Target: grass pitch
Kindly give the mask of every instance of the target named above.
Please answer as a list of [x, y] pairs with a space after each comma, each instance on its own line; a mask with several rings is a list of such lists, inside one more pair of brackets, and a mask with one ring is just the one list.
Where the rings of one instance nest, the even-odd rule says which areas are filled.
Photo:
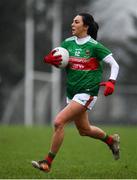
[[64, 142], [54, 162], [52, 167], [52, 171], [48, 174], [33, 168], [31, 165], [31, 160], [41, 160], [49, 150], [51, 136], [52, 134], [52, 127], [35, 127], [13, 126], [0, 126], [0, 179], [53, 179], [95, 179], [137, 179], [137, 127], [131, 127], [123, 126], [119, 127], [115, 126], [101, 126], [106, 132], [111, 133], [119, 133], [121, 138], [121, 158], [117, 161], [113, 160], [112, 154], [108, 148], [105, 144], [97, 140], [92, 139], [87, 137], [83, 137], [79, 136], [78, 132], [74, 127], [70, 127], [66, 128], [65, 133], [65, 137]]

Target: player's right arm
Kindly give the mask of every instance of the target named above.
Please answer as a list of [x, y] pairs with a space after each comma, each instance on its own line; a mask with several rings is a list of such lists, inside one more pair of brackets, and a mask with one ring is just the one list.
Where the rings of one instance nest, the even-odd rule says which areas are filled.
[[57, 50], [52, 50], [48, 55], [44, 56], [44, 62], [52, 65], [56, 66], [60, 65], [60, 63], [62, 60], [62, 56], [60, 55], [54, 56], [54, 55], [56, 51]]

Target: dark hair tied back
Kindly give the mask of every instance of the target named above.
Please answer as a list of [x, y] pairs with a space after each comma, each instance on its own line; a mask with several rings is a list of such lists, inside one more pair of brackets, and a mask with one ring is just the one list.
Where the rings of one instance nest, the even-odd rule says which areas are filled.
[[90, 28], [88, 28], [88, 32], [87, 32], [92, 38], [96, 40], [97, 39], [97, 35], [99, 27], [97, 23], [96, 21], [95, 23], [93, 16], [87, 13], [81, 13], [78, 15], [82, 16], [84, 25], [86, 25]]

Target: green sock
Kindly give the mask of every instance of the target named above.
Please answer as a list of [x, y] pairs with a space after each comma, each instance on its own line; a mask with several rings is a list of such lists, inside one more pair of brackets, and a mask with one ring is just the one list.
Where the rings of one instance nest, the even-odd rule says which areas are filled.
[[111, 136], [107, 134], [101, 139], [101, 140], [107, 144], [108, 145], [112, 145], [114, 141], [112, 136]]
[[109, 137], [108, 133], [107, 135], [106, 133], [105, 136], [100, 139], [105, 142], [106, 142]]
[[49, 152], [45, 159], [47, 161], [48, 165], [50, 165], [51, 167], [52, 162], [56, 155], [55, 153]]

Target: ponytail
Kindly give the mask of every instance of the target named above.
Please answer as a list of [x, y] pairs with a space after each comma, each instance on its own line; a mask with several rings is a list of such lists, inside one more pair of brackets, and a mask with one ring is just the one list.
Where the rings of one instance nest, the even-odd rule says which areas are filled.
[[87, 13], [81, 13], [78, 15], [82, 16], [84, 25], [87, 25], [88, 27], [87, 35], [88, 33], [92, 38], [96, 40], [97, 39], [97, 35], [99, 27], [98, 23], [94, 21], [94, 20], [93, 16]]
[[88, 33], [92, 38], [96, 40], [97, 39], [97, 35], [99, 27], [97, 23], [94, 21], [91, 26], [92, 27], [88, 29]]

